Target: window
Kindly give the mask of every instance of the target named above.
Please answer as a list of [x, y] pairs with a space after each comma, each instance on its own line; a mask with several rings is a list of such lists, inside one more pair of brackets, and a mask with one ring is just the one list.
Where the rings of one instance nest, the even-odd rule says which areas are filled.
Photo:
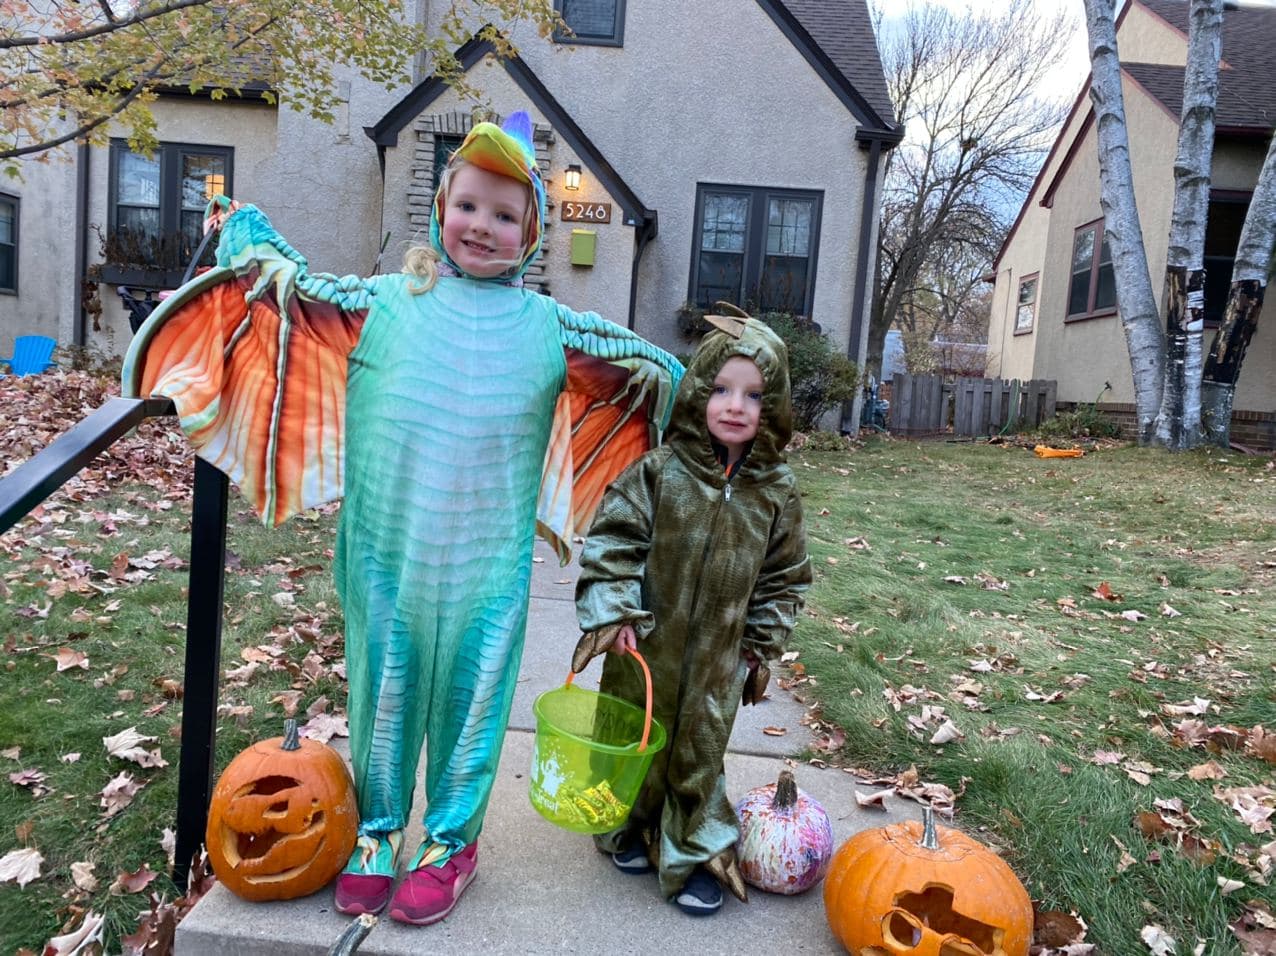
[[464, 136], [434, 133], [433, 181], [433, 188], [437, 190], [442, 173], [452, 155], [462, 144]]
[[1204, 249], [1204, 263], [1206, 271], [1205, 292], [1205, 326], [1215, 328], [1221, 323], [1230, 291], [1235, 255], [1242, 229], [1248, 210], [1251, 194], [1247, 192], [1212, 190], [1209, 204]]
[[819, 193], [780, 189], [702, 185], [698, 189], [689, 297], [697, 306], [708, 307], [720, 299], [763, 311], [780, 311], [802, 316], [809, 316], [814, 283], [821, 197]]
[[1074, 237], [1066, 319], [1073, 319], [1113, 313], [1116, 308], [1116, 289], [1109, 245], [1104, 235], [1103, 220], [1078, 228]]
[[5, 194], [0, 194], [0, 293], [16, 294], [18, 290], [17, 280], [18, 258], [19, 198]]
[[555, 8], [570, 29], [571, 33], [559, 31], [554, 34], [554, 41], [588, 45], [622, 46], [625, 11], [625, 0], [555, 0]]
[[1015, 334], [1019, 334], [1032, 331], [1034, 326], [1038, 279], [1038, 274], [1032, 274], [1021, 279], [1019, 285], [1017, 309], [1014, 330]]
[[[184, 269], [201, 242], [204, 210], [209, 198], [232, 192], [233, 149], [224, 147], [163, 143], [150, 158], [131, 151], [123, 140], [112, 140], [110, 160], [110, 206], [105, 258], [112, 264], [170, 271]], [[204, 254], [205, 265], [213, 261], [211, 244]]]

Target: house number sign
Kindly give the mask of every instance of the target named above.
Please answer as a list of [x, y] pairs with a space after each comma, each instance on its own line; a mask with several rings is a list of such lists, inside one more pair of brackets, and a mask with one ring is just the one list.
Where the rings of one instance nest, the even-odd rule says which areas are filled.
[[612, 203], [604, 202], [585, 203], [570, 201], [562, 201], [561, 206], [561, 221], [580, 221], [600, 223], [609, 223], [611, 216]]

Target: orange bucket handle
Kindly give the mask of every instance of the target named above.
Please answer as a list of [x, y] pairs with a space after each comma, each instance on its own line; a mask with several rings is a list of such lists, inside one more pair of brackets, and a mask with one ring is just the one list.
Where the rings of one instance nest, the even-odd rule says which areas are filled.
[[[643, 672], [645, 680], [645, 714], [643, 730], [638, 750], [639, 754], [647, 749], [653, 716], [653, 687], [649, 668], [644, 658], [637, 650], [633, 649], [628, 652], [639, 664]], [[569, 671], [565, 685], [570, 686], [573, 682], [575, 674]]]

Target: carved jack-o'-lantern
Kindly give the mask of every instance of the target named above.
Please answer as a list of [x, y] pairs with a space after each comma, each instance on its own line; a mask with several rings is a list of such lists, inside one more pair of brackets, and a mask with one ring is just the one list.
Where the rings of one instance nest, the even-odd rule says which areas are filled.
[[833, 857], [824, 887], [825, 910], [833, 933], [853, 956], [1027, 956], [1033, 932], [1033, 909], [1027, 892], [1006, 863], [986, 847], [956, 830], [935, 827], [933, 811], [927, 806], [922, 824], [913, 821], [861, 832], [845, 842]]
[[331, 881], [345, 865], [357, 839], [358, 812], [351, 777], [339, 754], [322, 743], [299, 737], [295, 720], [285, 722], [285, 736], [256, 743], [235, 757], [222, 774], [212, 796], [205, 840], [216, 877], [239, 897], [254, 901], [291, 899], [313, 893]]

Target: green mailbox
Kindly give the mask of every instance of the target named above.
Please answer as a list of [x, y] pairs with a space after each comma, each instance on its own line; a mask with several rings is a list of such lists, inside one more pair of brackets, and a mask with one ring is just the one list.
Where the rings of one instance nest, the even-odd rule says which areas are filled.
[[596, 231], [592, 230], [573, 228], [571, 233], [570, 250], [570, 263], [575, 266], [591, 266], [595, 265], [597, 237]]

